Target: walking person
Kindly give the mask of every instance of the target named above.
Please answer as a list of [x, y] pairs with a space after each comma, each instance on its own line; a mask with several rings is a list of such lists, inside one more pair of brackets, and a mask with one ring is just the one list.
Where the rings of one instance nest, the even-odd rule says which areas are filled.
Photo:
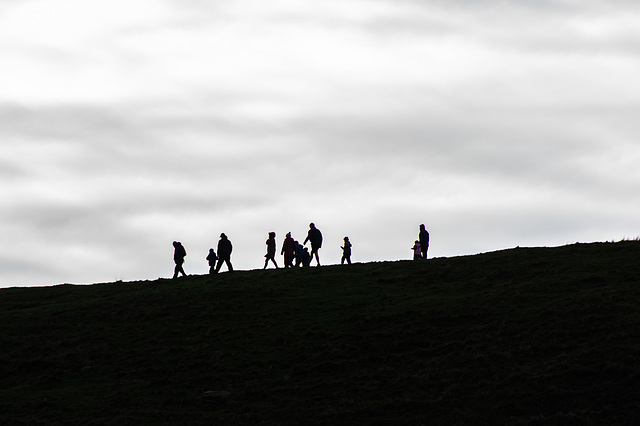
[[267, 253], [265, 256], [265, 260], [264, 269], [266, 269], [269, 261], [270, 259], [275, 266], [278, 270], [278, 266], [275, 259], [276, 249], [276, 242], [275, 238], [276, 234], [275, 232], [270, 232], [267, 240], [266, 241], [267, 249]]
[[174, 271], [173, 280], [177, 278], [180, 272], [183, 276], [187, 276], [183, 268], [184, 259], [186, 256], [186, 250], [180, 242], [175, 241], [173, 242], [174, 250], [174, 257], [175, 267]]
[[214, 274], [215, 272], [216, 262], [218, 258], [213, 248], [210, 248], [209, 253], [206, 258], [208, 261], [210, 267], [209, 272], [209, 274]]
[[419, 239], [421, 250], [421, 256], [423, 259], [427, 259], [427, 253], [429, 246], [429, 240], [430, 236], [428, 231], [425, 229], [425, 225], [421, 223], [420, 228], [419, 235]]
[[223, 262], [226, 263], [229, 272], [233, 272], [233, 268], [231, 263], [230, 258], [232, 251], [232, 243], [224, 233], [221, 233], [217, 248], [218, 252], [218, 260], [215, 272], [218, 273], [222, 266]]
[[296, 242], [291, 236], [290, 231], [286, 236], [282, 246], [281, 253], [284, 257], [284, 268], [288, 268], [293, 267], [293, 262], [296, 256]]
[[313, 260], [314, 254], [318, 266], [320, 266], [318, 251], [321, 247], [322, 243], [322, 235], [319, 229], [315, 226], [314, 222], [309, 224], [310, 229], [306, 238], [303, 243], [304, 246], [308, 240], [311, 244], [311, 249], [310, 256]]
[[344, 237], [344, 246], [341, 246], [342, 251], [343, 249], [343, 254], [341, 260], [341, 264], [344, 264], [345, 260], [350, 266], [351, 262], [351, 249], [352, 245], [349, 240], [348, 236]]

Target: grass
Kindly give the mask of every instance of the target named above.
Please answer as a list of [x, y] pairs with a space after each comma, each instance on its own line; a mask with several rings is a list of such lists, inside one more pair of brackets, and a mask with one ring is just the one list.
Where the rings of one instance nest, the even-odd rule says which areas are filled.
[[616, 243], [579, 244], [554, 248], [519, 248], [472, 256], [288, 270], [247, 271], [155, 281], [0, 290], [0, 425], [338, 425], [466, 425], [470, 424], [539, 425], [634, 424], [640, 422], [640, 309], [640, 241], [624, 241]]

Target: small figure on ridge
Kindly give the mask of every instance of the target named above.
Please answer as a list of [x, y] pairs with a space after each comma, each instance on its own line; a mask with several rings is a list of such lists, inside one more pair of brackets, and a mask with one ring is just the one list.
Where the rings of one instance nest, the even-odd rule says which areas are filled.
[[264, 269], [266, 269], [269, 261], [270, 259], [275, 266], [278, 270], [278, 266], [275, 259], [276, 249], [276, 242], [275, 238], [276, 234], [275, 232], [270, 232], [267, 240], [266, 241], [267, 249], [267, 253], [265, 256], [265, 260]]
[[182, 273], [183, 276], [187, 276], [183, 268], [184, 258], [187, 254], [185, 249], [180, 242], [175, 241], [173, 242], [174, 250], [174, 257], [175, 267], [174, 272], [173, 279], [177, 278], [179, 273]]
[[310, 229], [306, 238], [303, 243], [304, 246], [308, 240], [311, 244], [311, 251], [310, 255], [312, 259], [315, 254], [316, 263], [317, 261], [317, 266], [320, 266], [319, 256], [318, 255], [318, 251], [321, 247], [322, 243], [322, 235], [319, 229], [315, 226], [314, 222], [309, 224]]
[[419, 241], [420, 240], [416, 240], [413, 247], [412, 248], [414, 254], [413, 256], [413, 260], [417, 260], [422, 259], [421, 245]]
[[284, 257], [284, 267], [287, 268], [293, 267], [293, 262], [296, 256], [296, 244], [295, 240], [291, 236], [290, 231], [286, 236], [282, 246], [281, 253]]
[[206, 258], [208, 261], [210, 267], [209, 272], [209, 274], [214, 274], [215, 272], [216, 262], [218, 258], [213, 248], [210, 248], [209, 253]]
[[427, 253], [429, 246], [429, 233], [425, 228], [425, 224], [420, 224], [419, 238], [421, 249], [421, 256], [423, 259], [427, 259]]
[[232, 251], [232, 245], [230, 241], [226, 235], [222, 233], [217, 247], [218, 251], [218, 260], [215, 272], [218, 273], [222, 266], [222, 262], [226, 263], [229, 272], [233, 272], [233, 268], [231, 263], [230, 258]]
[[345, 236], [347, 237], [344, 237], [344, 246], [340, 246], [343, 251], [343, 255], [341, 259], [341, 264], [344, 264], [345, 260], [348, 264], [351, 264], [351, 258], [350, 260], [351, 254], [351, 249], [352, 245], [349, 240], [349, 237]]

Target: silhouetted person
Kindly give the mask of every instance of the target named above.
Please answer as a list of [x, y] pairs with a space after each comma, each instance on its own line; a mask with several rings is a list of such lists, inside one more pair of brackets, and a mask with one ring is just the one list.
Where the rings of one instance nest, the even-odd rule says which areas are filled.
[[216, 262], [218, 258], [213, 248], [210, 248], [209, 253], [206, 258], [208, 261], [210, 267], [209, 271], [210, 275], [215, 273]]
[[293, 262], [296, 256], [296, 242], [291, 236], [290, 231], [286, 236], [282, 246], [281, 253], [284, 257], [284, 267], [287, 268], [293, 267]]
[[312, 259], [310, 254], [308, 250], [308, 248], [304, 247], [303, 250], [301, 258], [303, 268], [304, 267], [309, 267]]
[[352, 245], [350, 242], [348, 237], [344, 237], [344, 246], [341, 246], [342, 251], [343, 249], [343, 254], [341, 260], [341, 264], [344, 264], [345, 260], [348, 264], [351, 264], [351, 258], [350, 260], [351, 254], [351, 249]]
[[174, 250], [174, 257], [175, 267], [174, 272], [173, 279], [177, 278], [179, 273], [186, 277], [183, 267], [184, 259], [187, 253], [183, 245], [179, 242], [175, 241], [173, 242]]
[[232, 265], [230, 261], [230, 257], [232, 252], [232, 245], [230, 241], [226, 235], [222, 233], [219, 240], [217, 248], [218, 252], [218, 260], [215, 272], [218, 273], [222, 266], [223, 262], [226, 263], [229, 272], [233, 271]]
[[270, 259], [275, 266], [277, 270], [278, 268], [275, 258], [276, 250], [276, 243], [275, 236], [276, 236], [275, 232], [270, 232], [267, 240], [266, 241], [267, 249], [267, 253], [265, 256], [265, 260], [264, 269], [266, 269], [269, 261]]
[[427, 253], [429, 246], [429, 232], [425, 229], [425, 225], [421, 223], [420, 227], [419, 236], [419, 240], [421, 248], [421, 257], [425, 259], [427, 259]]
[[421, 244], [420, 243], [418, 240], [416, 240], [413, 247], [412, 248], [414, 254], [413, 257], [414, 260], [418, 260], [422, 258]]
[[311, 244], [311, 251], [310, 255], [312, 259], [315, 254], [316, 263], [317, 261], [317, 266], [320, 266], [319, 256], [318, 255], [318, 251], [321, 247], [322, 243], [322, 235], [319, 229], [318, 230], [313, 222], [309, 224], [310, 229], [306, 238], [303, 243], [303, 245], [307, 243], [308, 240]]
[[298, 267], [302, 265], [303, 267], [304, 247], [297, 241], [295, 241], [296, 247], [296, 253], [295, 258], [296, 262], [295, 266]]

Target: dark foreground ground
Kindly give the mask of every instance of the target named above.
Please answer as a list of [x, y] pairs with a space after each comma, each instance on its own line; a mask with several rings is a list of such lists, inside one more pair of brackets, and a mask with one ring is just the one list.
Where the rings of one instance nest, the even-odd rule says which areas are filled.
[[0, 290], [0, 425], [453, 425], [589, 425], [640, 424], [640, 242], [628, 241], [618, 243], [580, 244], [556, 248], [521, 248], [465, 257], [289, 270], [224, 273], [216, 277], [196, 276], [175, 280]]

